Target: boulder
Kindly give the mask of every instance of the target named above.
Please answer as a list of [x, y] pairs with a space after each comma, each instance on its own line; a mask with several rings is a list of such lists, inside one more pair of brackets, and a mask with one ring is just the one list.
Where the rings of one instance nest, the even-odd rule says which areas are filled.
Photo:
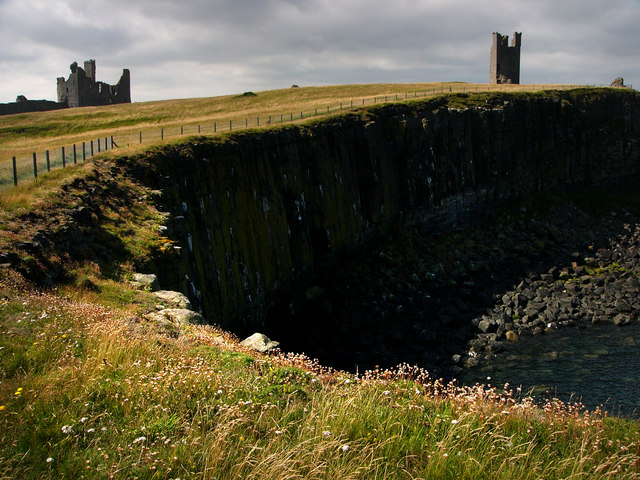
[[480, 321], [478, 325], [478, 328], [481, 332], [486, 333], [493, 331], [496, 331], [497, 327], [497, 324], [494, 319], [486, 318]]
[[189, 300], [185, 295], [180, 292], [174, 291], [161, 290], [153, 292], [154, 296], [164, 303], [177, 308], [182, 309], [186, 309], [191, 310], [192, 306]]
[[631, 323], [631, 319], [630, 315], [628, 315], [620, 313], [613, 318], [613, 324], [617, 326], [621, 326], [628, 325]]
[[616, 87], [621, 88], [625, 87], [623, 77], [618, 77], [614, 79], [614, 81], [609, 85], [612, 87]]
[[181, 325], [198, 324], [202, 325], [207, 323], [203, 316], [198, 313], [187, 309], [174, 308], [170, 309], [165, 309], [153, 314], [149, 314], [147, 318], [159, 319], [163, 317], [169, 320], [176, 325]]
[[279, 342], [270, 340], [266, 335], [259, 333], [254, 333], [254, 334], [242, 341], [240, 345], [257, 351], [263, 353], [265, 353], [275, 349], [279, 346]]
[[518, 341], [519, 337], [517, 333], [513, 331], [509, 330], [511, 331], [507, 331], [505, 335], [507, 340], [510, 341]]
[[155, 274], [150, 274], [134, 273], [133, 276], [132, 284], [135, 288], [153, 291], [159, 290], [160, 287], [157, 278]]

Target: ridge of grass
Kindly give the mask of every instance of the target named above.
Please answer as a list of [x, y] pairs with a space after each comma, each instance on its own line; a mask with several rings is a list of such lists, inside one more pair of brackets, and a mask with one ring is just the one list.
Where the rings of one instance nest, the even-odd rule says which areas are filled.
[[268, 115], [288, 115], [292, 113], [322, 111], [328, 106], [334, 108], [342, 102], [347, 106], [351, 100], [367, 99], [371, 101], [376, 97], [433, 92], [435, 96], [450, 91], [461, 90], [482, 92], [498, 89], [502, 91], [515, 91], [519, 89], [543, 90], [550, 86], [540, 85], [506, 85], [470, 84], [462, 82], [430, 82], [432, 83], [343, 85], [290, 88], [256, 92], [254, 96], [233, 95], [205, 98], [182, 99], [57, 110], [48, 112], [37, 112], [0, 116], [0, 163], [9, 162], [12, 156], [28, 156], [34, 151], [39, 152], [94, 138], [101, 138], [112, 135], [137, 137], [140, 131], [153, 131], [157, 133], [161, 127], [171, 128], [217, 122], [221, 125], [232, 119], [236, 121]]

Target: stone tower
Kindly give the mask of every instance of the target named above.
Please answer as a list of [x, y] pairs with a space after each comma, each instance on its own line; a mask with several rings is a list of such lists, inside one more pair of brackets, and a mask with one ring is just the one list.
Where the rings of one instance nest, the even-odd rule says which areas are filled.
[[513, 84], [520, 84], [520, 65], [521, 33], [514, 32], [511, 45], [508, 44], [509, 37], [500, 35], [502, 34], [495, 32], [492, 35], [493, 41], [490, 56], [490, 84], [502, 84], [506, 83]]
[[77, 61], [70, 65], [71, 74], [67, 80], [63, 77], [57, 78], [57, 83], [58, 103], [71, 107], [93, 106], [126, 103], [131, 103], [130, 84], [130, 73], [128, 69], [123, 69], [123, 73], [119, 81], [116, 85], [112, 85], [102, 82], [96, 81], [96, 65], [95, 60], [84, 61], [84, 69], [78, 66]]

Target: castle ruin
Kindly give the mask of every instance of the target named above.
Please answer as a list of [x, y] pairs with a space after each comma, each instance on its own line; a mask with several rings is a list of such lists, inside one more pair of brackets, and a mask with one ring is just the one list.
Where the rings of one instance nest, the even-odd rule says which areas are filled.
[[130, 84], [130, 73], [128, 69], [124, 69], [121, 77], [118, 83], [112, 86], [103, 82], [96, 81], [96, 67], [95, 60], [89, 60], [84, 62], [84, 69], [78, 66], [77, 61], [70, 65], [71, 73], [66, 81], [63, 77], [57, 77], [57, 85], [58, 103], [65, 104], [69, 107], [95, 106], [126, 103], [131, 103]]
[[502, 34], [495, 32], [492, 35], [493, 40], [490, 55], [490, 84], [520, 84], [520, 67], [521, 33], [514, 32], [512, 39], [511, 45], [508, 44], [509, 37], [500, 35]]

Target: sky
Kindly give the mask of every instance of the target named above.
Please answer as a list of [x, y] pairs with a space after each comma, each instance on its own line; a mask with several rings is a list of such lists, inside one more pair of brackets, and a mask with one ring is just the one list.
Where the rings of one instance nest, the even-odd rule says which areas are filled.
[[0, 0], [0, 102], [14, 102], [19, 94], [31, 99], [57, 100], [56, 77], [68, 77], [70, 63], [96, 59], [97, 80], [115, 85], [126, 67], [131, 71], [132, 102], [215, 96], [290, 87], [364, 83], [400, 83], [442, 81], [488, 82], [492, 31], [511, 36], [514, 31], [522, 32], [521, 83], [563, 83], [607, 85], [620, 75], [626, 83], [640, 89], [640, 0], [427, 0]]

